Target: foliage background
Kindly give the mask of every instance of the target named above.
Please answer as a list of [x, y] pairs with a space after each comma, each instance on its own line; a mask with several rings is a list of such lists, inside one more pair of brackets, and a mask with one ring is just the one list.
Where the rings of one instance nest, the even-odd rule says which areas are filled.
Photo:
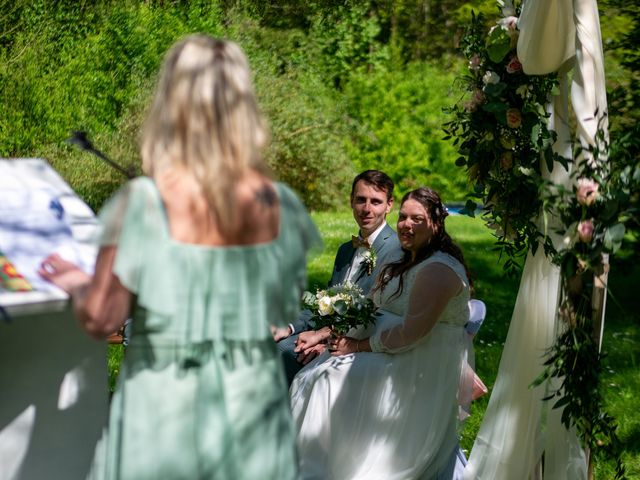
[[[125, 165], [138, 165], [137, 136], [162, 57], [171, 44], [188, 33], [199, 31], [234, 39], [246, 50], [254, 71], [257, 96], [272, 129], [272, 145], [265, 155], [277, 175], [297, 188], [311, 209], [333, 209], [343, 200], [354, 172], [366, 168], [383, 168], [398, 182], [399, 194], [424, 182], [440, 190], [447, 201], [462, 201], [468, 189], [464, 172], [453, 167], [457, 157], [449, 142], [443, 140], [441, 125], [446, 119], [441, 109], [459, 100], [463, 92], [452, 81], [465, 66], [456, 48], [472, 9], [494, 19], [499, 12], [493, 0], [328, 0], [255, 2], [250, 0], [142, 1], [100, 1], [0, 0], [0, 157], [45, 156], [95, 209], [123, 179], [64, 142], [72, 130], [86, 129], [97, 146]], [[612, 108], [612, 136], [637, 123], [639, 86], [637, 48], [639, 7], [617, 0], [603, 0], [603, 31]], [[637, 152], [637, 141], [630, 146]]]

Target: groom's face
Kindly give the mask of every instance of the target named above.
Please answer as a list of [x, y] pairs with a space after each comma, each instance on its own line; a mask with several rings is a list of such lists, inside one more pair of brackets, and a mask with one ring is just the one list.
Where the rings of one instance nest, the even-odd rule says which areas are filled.
[[353, 216], [359, 227], [361, 235], [366, 238], [372, 234], [385, 220], [386, 216], [390, 211], [393, 205], [393, 199], [388, 199], [386, 191], [379, 189], [375, 186], [361, 180], [356, 183], [351, 200], [351, 205], [353, 212]]

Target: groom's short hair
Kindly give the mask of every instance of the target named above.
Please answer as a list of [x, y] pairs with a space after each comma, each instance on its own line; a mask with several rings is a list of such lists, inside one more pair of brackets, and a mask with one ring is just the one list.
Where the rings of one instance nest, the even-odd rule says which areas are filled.
[[386, 174], [380, 170], [366, 170], [355, 177], [352, 184], [351, 195], [351, 199], [353, 199], [356, 185], [360, 180], [372, 185], [379, 190], [385, 191], [388, 200], [393, 198], [394, 181]]

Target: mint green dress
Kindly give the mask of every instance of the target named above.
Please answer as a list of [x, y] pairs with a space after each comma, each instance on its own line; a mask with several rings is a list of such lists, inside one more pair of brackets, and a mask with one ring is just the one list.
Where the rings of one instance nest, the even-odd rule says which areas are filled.
[[302, 204], [287, 186], [275, 182], [280, 206], [280, 227], [278, 237], [270, 242], [247, 246], [213, 247], [180, 243], [171, 239], [163, 203], [154, 182], [150, 178], [142, 177], [129, 182], [100, 213], [103, 225], [102, 245], [118, 245], [114, 271], [124, 286], [136, 296], [131, 335], [111, 405], [109, 427], [97, 452], [92, 473], [95, 478], [124, 479], [297, 479], [297, 455], [282, 364], [270, 333], [269, 325], [285, 325], [297, 317], [302, 289], [306, 282], [306, 255], [308, 250], [320, 242], [319, 234]]

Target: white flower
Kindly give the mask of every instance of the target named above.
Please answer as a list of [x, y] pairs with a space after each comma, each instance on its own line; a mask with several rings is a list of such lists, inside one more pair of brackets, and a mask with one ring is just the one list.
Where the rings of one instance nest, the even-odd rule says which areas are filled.
[[599, 196], [599, 184], [592, 179], [586, 178], [580, 178], [577, 182], [576, 196], [579, 204], [585, 206], [590, 206], [596, 201]]
[[526, 99], [531, 96], [531, 92], [534, 88], [530, 85], [525, 84], [520, 86], [516, 89], [516, 92], [521, 98]]
[[483, 77], [483, 82], [485, 85], [492, 84], [496, 84], [500, 82], [500, 76], [496, 73], [492, 71], [488, 70]]
[[319, 299], [318, 304], [318, 313], [322, 316], [331, 315], [334, 311], [333, 305], [332, 298], [328, 296], [324, 296]]
[[372, 272], [376, 265], [376, 260], [377, 258], [374, 250], [371, 249], [364, 252], [362, 258], [362, 262], [366, 267], [368, 276], [372, 274]]
[[351, 283], [348, 282], [334, 285], [326, 289], [316, 291], [315, 297], [311, 292], [306, 292], [303, 296], [303, 305], [312, 312], [312, 318], [317, 328], [330, 327], [335, 334], [344, 335], [352, 328], [360, 325], [367, 326], [375, 321], [375, 305], [371, 299], [366, 297], [360, 287]]
[[518, 18], [514, 16], [506, 16], [506, 17], [499, 20], [498, 23], [502, 28], [508, 32], [515, 32], [516, 30]]

